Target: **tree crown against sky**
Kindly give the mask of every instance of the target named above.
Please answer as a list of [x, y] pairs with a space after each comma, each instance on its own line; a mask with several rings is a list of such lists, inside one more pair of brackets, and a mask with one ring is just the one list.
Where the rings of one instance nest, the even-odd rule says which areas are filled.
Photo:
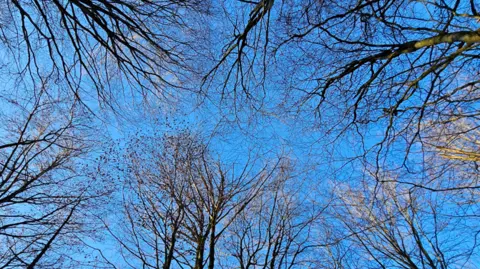
[[[478, 114], [479, 4], [474, 0], [433, 1], [381, 0], [338, 1], [323, 0], [197, 1], [70, 0], [66, 1], [15, 0], [0, 3], [0, 80], [5, 88], [0, 91], [0, 139], [0, 239], [5, 247], [0, 249], [0, 266], [9, 268], [63, 266], [148, 267], [306, 268], [477, 268], [478, 258]], [[247, 163], [253, 155], [263, 164], [279, 157], [282, 161], [276, 167], [247, 166], [249, 173], [231, 172], [240, 162]], [[99, 241], [107, 238], [118, 248], [121, 259]], [[80, 259], [78, 254], [61, 257], [71, 248], [89, 254]], [[112, 176], [108, 167], [125, 169]], [[120, 148], [112, 147], [109, 136], [113, 136]], [[107, 117], [113, 111], [118, 118]]]

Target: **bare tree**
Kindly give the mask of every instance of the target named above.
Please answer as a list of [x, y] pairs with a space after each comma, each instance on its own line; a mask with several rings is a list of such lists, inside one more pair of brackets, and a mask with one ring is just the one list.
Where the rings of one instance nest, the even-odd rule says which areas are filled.
[[[341, 168], [334, 167], [334, 172], [341, 174], [341, 188], [350, 190], [337, 196], [342, 202], [337, 212], [341, 222], [326, 226], [325, 254], [332, 258], [331, 266], [338, 268], [359, 268], [363, 267], [394, 268], [474, 268], [477, 263], [476, 227], [470, 226], [477, 221], [478, 195], [478, 105], [479, 5], [477, 1], [307, 1], [266, 1], [239, 1], [244, 11], [224, 9], [235, 30], [219, 55], [218, 64], [204, 80], [209, 87], [219, 80], [219, 87], [232, 88], [254, 101], [260, 85], [276, 90], [262, 92], [273, 104], [276, 114], [294, 115], [301, 126], [311, 125], [315, 143], [326, 145], [326, 153], [316, 153], [334, 163], [340, 160]], [[364, 249], [359, 256], [353, 253], [358, 249]]]
[[[205, 78], [206, 85], [219, 85], [227, 90], [232, 89], [234, 96], [239, 96], [256, 101], [259, 96], [263, 96], [259, 105], [265, 105], [264, 99], [269, 101], [265, 107], [276, 108], [275, 114], [293, 113], [306, 124], [310, 124], [337, 141], [343, 142], [353, 136], [358, 140], [359, 158], [365, 156], [369, 164], [376, 166], [377, 170], [408, 168], [408, 155], [419, 152], [418, 147], [427, 135], [424, 122], [434, 122], [439, 130], [453, 118], [470, 118], [475, 122], [478, 115], [478, 46], [480, 42], [478, 19], [478, 4], [474, 1], [302, 1], [239, 1], [237, 9], [224, 8], [234, 30], [219, 57], [218, 63]], [[388, 168], [381, 164], [387, 162], [392, 163], [394, 158], [396, 163]], [[269, 85], [276, 90], [269, 91]], [[257, 89], [264, 89], [257, 94]]]
[[122, 95], [117, 95], [119, 87], [127, 90], [138, 89], [144, 96], [171, 97], [172, 92], [166, 90], [173, 88], [185, 88], [188, 80], [184, 75], [188, 73], [189, 80], [195, 75], [189, 65], [198, 47], [191, 42], [196, 38], [194, 30], [198, 25], [199, 20], [193, 20], [193, 14], [205, 13], [209, 5], [203, 1], [133, 1], [129, 0], [115, 1], [30, 1], [16, 0], [2, 3], [1, 24], [0, 32], [2, 49], [6, 54], [4, 64], [10, 65], [11, 74], [18, 76], [19, 80], [26, 78], [36, 81], [40, 81], [46, 77], [54, 77], [57, 82], [57, 87], [68, 91], [71, 95], [87, 104], [92, 101], [89, 97], [92, 93], [91, 88], [95, 89], [98, 100], [114, 105]]
[[[258, 2], [240, 1], [244, 12], [226, 10], [227, 15], [244, 19], [232, 21], [235, 30], [212, 74], [225, 64], [229, 74], [245, 82], [224, 85], [249, 85], [248, 81], [260, 76], [251, 73], [263, 70], [254, 66], [259, 61], [265, 68], [277, 66], [290, 73], [276, 73], [271, 69], [271, 76], [291, 76], [292, 72], [300, 76], [287, 85], [299, 93], [292, 96], [301, 105], [310, 100], [327, 108], [349, 109], [345, 119], [347, 124], [358, 124], [390, 117], [425, 114], [434, 103], [438, 103], [447, 98], [452, 101], [458, 99], [467, 102], [475, 102], [475, 98], [466, 97], [462, 92], [474, 90], [477, 84], [475, 71], [477, 46], [479, 42], [477, 4], [473, 1], [349, 1], [340, 3], [336, 1], [274, 1], [267, 0]], [[370, 104], [378, 104], [373, 108]]]
[[0, 119], [3, 123], [0, 133], [0, 267], [45, 268], [66, 268], [69, 264], [78, 267], [85, 262], [63, 253], [70, 252], [81, 238], [77, 237], [88, 221], [86, 217], [93, 208], [89, 203], [91, 198], [104, 192], [98, 184], [93, 184], [96, 174], [87, 175], [89, 160], [84, 160], [92, 145], [86, 135], [94, 125], [85, 109], [95, 110], [94, 101], [114, 107], [126, 99], [137, 101], [138, 95], [124, 96], [116, 93], [123, 93], [139, 91], [148, 102], [149, 95], [165, 98], [171, 97], [174, 92], [166, 90], [187, 88], [186, 73], [191, 80], [195, 74], [190, 62], [199, 46], [194, 46], [190, 41], [198, 37], [194, 30], [200, 23], [192, 18], [208, 10], [208, 5], [199, 5], [199, 1], [32, 1], [15, 0], [0, 3], [0, 80], [4, 88], [0, 93]]
[[14, 95], [0, 97], [1, 110], [0, 117], [3, 122], [0, 133], [0, 268], [65, 268], [70, 264], [77, 262], [64, 252], [68, 247], [72, 248], [75, 244], [75, 235], [81, 234], [83, 222], [77, 217], [86, 215], [82, 211], [95, 193], [94, 188], [90, 188], [91, 181], [85, 178], [86, 174], [79, 172], [80, 165], [79, 160], [89, 152], [90, 146], [87, 138], [88, 130], [84, 125], [84, 119], [76, 106], [72, 106], [59, 97], [48, 95], [45, 89], [49, 85], [41, 85], [34, 96], [25, 95], [18, 97]]
[[110, 232], [120, 243], [125, 262], [134, 268], [141, 266], [149, 268], [171, 268], [177, 266], [186, 266], [192, 268], [216, 267], [217, 247], [218, 243], [237, 216], [243, 213], [248, 205], [261, 191], [270, 177], [272, 168], [268, 166], [259, 167], [247, 155], [246, 164], [238, 169], [239, 165], [223, 163], [215, 158], [200, 138], [189, 131], [183, 131], [177, 134], [158, 137], [141, 137], [133, 139], [123, 154], [125, 161], [119, 164], [120, 174], [118, 175], [125, 184], [122, 196], [124, 211], [127, 222], [121, 225], [106, 225]]
[[315, 254], [318, 248], [317, 244], [318, 226], [321, 222], [321, 214], [325, 208], [316, 206], [316, 202], [305, 197], [298, 178], [294, 178], [291, 173], [295, 167], [284, 161], [275, 177], [265, 189], [254, 199], [234, 222], [224, 243], [224, 248], [228, 250], [222, 260], [222, 268], [317, 268]]
[[[338, 203], [333, 204], [333, 214], [344, 230], [339, 245], [343, 245], [344, 259], [336, 259], [337, 268], [356, 268], [360, 267], [375, 268], [477, 268], [478, 262], [477, 237], [479, 232], [474, 223], [478, 220], [478, 215], [463, 213], [467, 211], [474, 212], [478, 210], [478, 204], [469, 202], [463, 198], [464, 192], [443, 192], [433, 193], [429, 190], [414, 188], [408, 188], [394, 180], [389, 182], [373, 184], [374, 180], [370, 182], [366, 181], [356, 187], [349, 187], [344, 184], [338, 185], [336, 189]], [[337, 232], [343, 230], [337, 225]]]

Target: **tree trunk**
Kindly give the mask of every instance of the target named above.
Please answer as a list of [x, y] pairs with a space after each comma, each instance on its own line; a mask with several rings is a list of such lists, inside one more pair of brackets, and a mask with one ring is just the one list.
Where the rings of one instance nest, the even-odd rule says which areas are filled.
[[214, 269], [215, 255], [215, 240], [216, 232], [215, 217], [212, 221], [212, 228], [210, 236], [209, 249], [209, 264], [208, 269]]
[[196, 251], [195, 264], [194, 269], [202, 269], [203, 265], [204, 255], [205, 237], [201, 237], [203, 238], [200, 238], [198, 243], [197, 246]]

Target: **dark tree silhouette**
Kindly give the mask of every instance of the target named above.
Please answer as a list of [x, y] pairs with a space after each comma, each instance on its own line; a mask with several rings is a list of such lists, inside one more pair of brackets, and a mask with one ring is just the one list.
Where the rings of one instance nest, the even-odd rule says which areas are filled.
[[137, 90], [145, 96], [151, 94], [157, 97], [171, 97], [169, 89], [186, 88], [187, 78], [191, 79], [194, 74], [189, 66], [189, 61], [193, 58], [198, 47], [193, 44], [195, 28], [199, 25], [199, 21], [192, 18], [208, 9], [208, 2], [195, 0], [187, 1], [135, 1], [131, 0], [111, 1], [102, 0], [96, 1], [40, 1], [36, 0], [30, 1], [15, 0], [2, 3], [2, 14], [1, 43], [9, 55], [7, 63], [13, 66], [12, 71], [22, 79], [26, 76], [36, 81], [52, 76], [58, 85], [67, 90], [78, 99], [90, 99], [93, 87], [100, 102], [114, 104], [118, 92]]

